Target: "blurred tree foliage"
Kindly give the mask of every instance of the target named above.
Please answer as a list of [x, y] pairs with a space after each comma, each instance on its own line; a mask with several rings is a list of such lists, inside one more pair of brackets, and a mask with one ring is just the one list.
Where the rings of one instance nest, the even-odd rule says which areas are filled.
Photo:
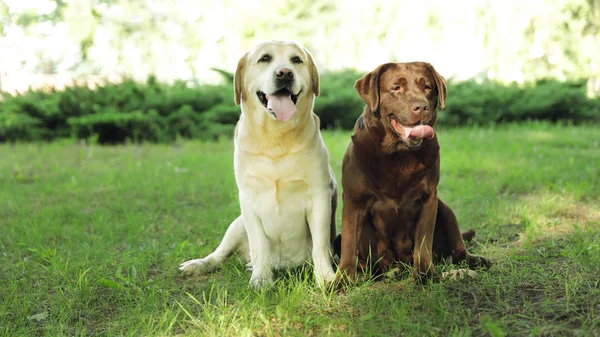
[[[454, 1], [436, 0], [426, 2], [375, 0], [367, 2], [350, 2], [335, 0], [266, 0], [244, 1], [174, 0], [166, 1], [130, 0], [35, 0], [26, 2], [14, 0], [0, 0], [0, 33], [5, 34], [11, 29], [23, 29], [30, 35], [46, 36], [49, 26], [65, 33], [69, 41], [79, 46], [77, 57], [58, 57], [56, 70], [67, 69], [81, 73], [118, 74], [142, 80], [152, 74], [163, 80], [189, 79], [196, 78], [202, 82], [219, 79], [209, 68], [216, 67], [233, 70], [239, 56], [258, 41], [273, 38], [293, 39], [302, 42], [314, 53], [318, 63], [323, 69], [337, 70], [347, 68], [368, 70], [383, 62], [424, 60], [433, 63], [443, 74], [463, 79], [474, 77], [522, 83], [542, 78], [558, 79], [600, 77], [600, 0], [555, 0], [533, 1], [509, 0]], [[36, 11], [36, 2], [54, 3], [51, 10]]]

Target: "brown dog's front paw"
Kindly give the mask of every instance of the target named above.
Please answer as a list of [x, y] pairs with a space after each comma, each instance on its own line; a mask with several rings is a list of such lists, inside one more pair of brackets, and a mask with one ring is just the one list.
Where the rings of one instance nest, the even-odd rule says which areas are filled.
[[440, 277], [436, 272], [432, 264], [428, 266], [420, 266], [416, 265], [413, 269], [413, 275], [416, 281], [421, 284], [425, 284], [430, 281], [433, 282], [440, 282]]
[[328, 290], [338, 293], [342, 293], [353, 283], [353, 279], [345, 272], [338, 271], [335, 278], [332, 282], [328, 284]]

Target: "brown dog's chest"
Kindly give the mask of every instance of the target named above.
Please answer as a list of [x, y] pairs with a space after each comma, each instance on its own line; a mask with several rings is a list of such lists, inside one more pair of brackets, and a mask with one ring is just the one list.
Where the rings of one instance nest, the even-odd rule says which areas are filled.
[[[391, 174], [387, 175], [387, 179], [377, 181], [378, 187], [374, 196], [372, 197], [370, 211], [372, 217], [380, 219], [384, 223], [388, 233], [396, 233], [399, 231], [411, 230], [417, 220], [423, 206], [424, 199], [429, 195], [426, 180], [425, 169], [422, 174], [417, 175]], [[385, 181], [389, 182], [386, 185], [381, 183]]]
[[413, 198], [391, 199], [379, 199], [374, 201], [370, 210], [370, 216], [373, 221], [377, 221], [380, 223], [379, 228], [385, 228], [384, 232], [388, 235], [393, 237], [398, 233], [407, 233], [409, 238], [417, 221], [423, 205], [422, 200]]
[[367, 162], [368, 164], [363, 169], [371, 186], [368, 190], [378, 199], [389, 199], [394, 200], [400, 203], [404, 203], [406, 199], [417, 199], [421, 198], [421, 194], [426, 194], [430, 193], [429, 189], [431, 177], [436, 168], [435, 165], [426, 166], [419, 158], [410, 156], [404, 157], [393, 157], [376, 160], [375, 158]]
[[392, 156], [371, 161], [363, 170], [366, 174], [369, 186], [366, 190], [371, 195], [367, 204], [367, 210], [372, 220], [380, 223], [379, 228], [385, 228], [385, 232], [393, 236], [399, 233], [406, 233], [410, 238], [423, 207], [424, 200], [428, 198], [431, 193], [435, 192], [437, 184], [436, 173], [438, 169], [437, 163], [425, 162], [430, 166], [426, 166], [419, 156]]

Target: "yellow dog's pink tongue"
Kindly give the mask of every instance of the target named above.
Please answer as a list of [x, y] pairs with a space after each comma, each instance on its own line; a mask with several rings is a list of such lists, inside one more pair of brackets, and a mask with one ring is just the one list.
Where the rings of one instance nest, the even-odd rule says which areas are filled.
[[435, 134], [434, 130], [431, 126], [427, 125], [417, 125], [419, 126], [411, 127], [404, 127], [405, 135], [407, 135], [409, 139], [429, 139], [433, 138]]
[[284, 122], [289, 120], [297, 110], [296, 107], [291, 98], [291, 95], [286, 95], [274, 94], [267, 97], [268, 100], [267, 109], [273, 111], [278, 119]]

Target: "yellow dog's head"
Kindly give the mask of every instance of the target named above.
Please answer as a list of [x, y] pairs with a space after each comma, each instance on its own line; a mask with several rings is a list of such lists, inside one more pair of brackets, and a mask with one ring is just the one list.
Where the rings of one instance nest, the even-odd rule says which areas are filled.
[[243, 111], [262, 111], [272, 119], [284, 122], [293, 119], [297, 111], [312, 111], [314, 97], [319, 95], [319, 75], [312, 56], [309, 51], [296, 43], [287, 41], [269, 41], [258, 45], [240, 58], [234, 78], [235, 101], [237, 105], [242, 105]]

